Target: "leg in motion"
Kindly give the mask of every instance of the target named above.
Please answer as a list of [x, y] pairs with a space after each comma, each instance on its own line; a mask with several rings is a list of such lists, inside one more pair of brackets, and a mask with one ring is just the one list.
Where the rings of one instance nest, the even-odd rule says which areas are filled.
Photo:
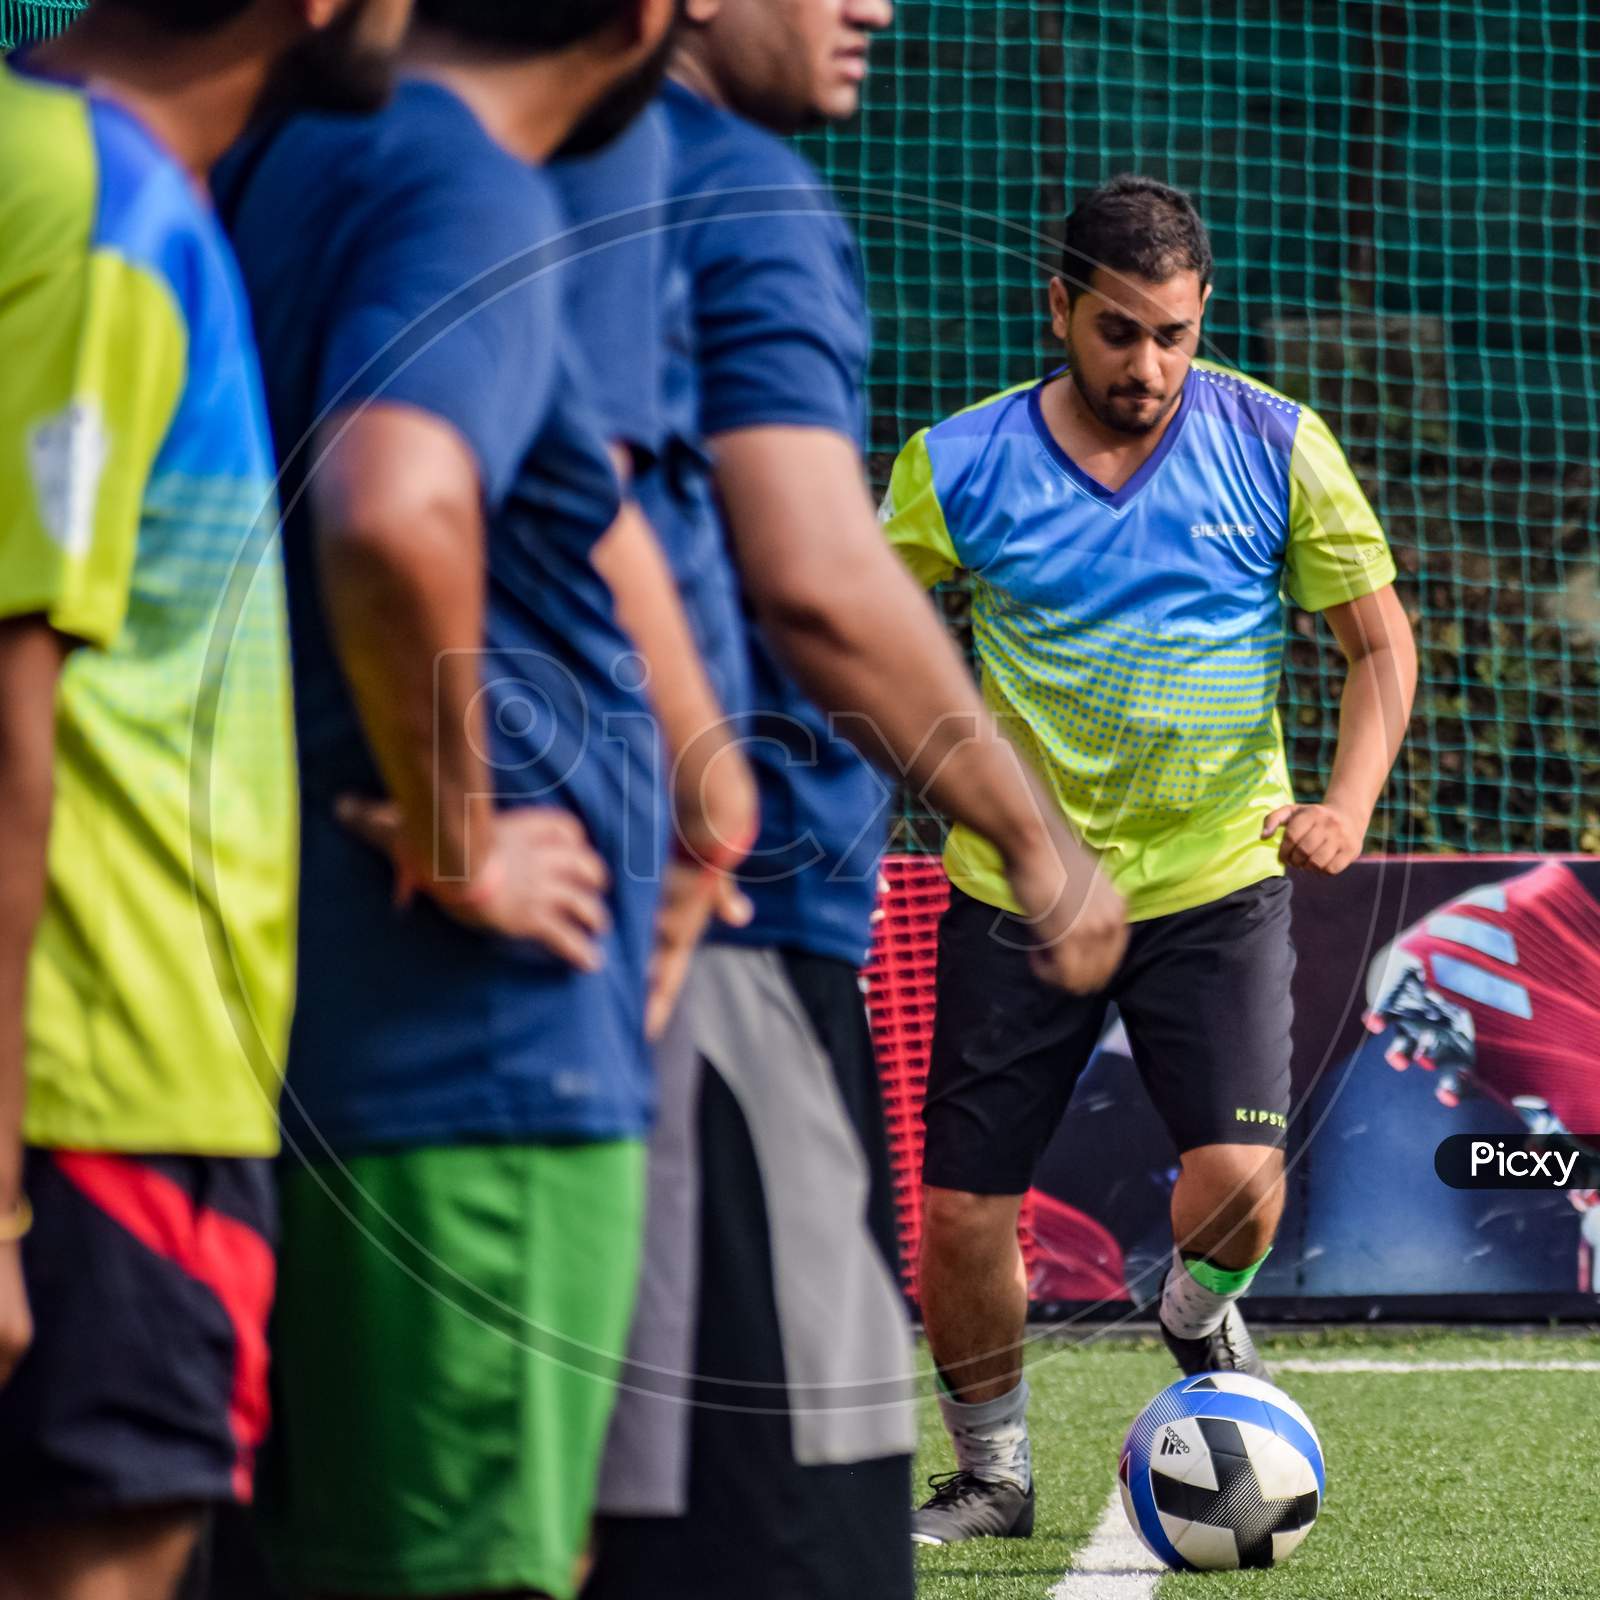
[[1028, 1536], [1033, 1520], [1031, 1456], [1026, 1424], [1027, 1386], [1021, 1370], [1028, 1291], [1016, 1232], [1021, 1195], [982, 1195], [931, 1187], [926, 1192], [919, 1279], [924, 1321], [941, 1382], [940, 1407], [956, 1453], [957, 1471], [915, 1515], [912, 1538], [922, 1543], [941, 1544], [979, 1535]]
[[1118, 997], [1136, 1062], [1180, 1154], [1181, 1172], [1171, 1202], [1175, 1254], [1161, 1293], [1160, 1319], [1164, 1338], [1184, 1372], [1233, 1371], [1268, 1377], [1237, 1305], [1270, 1250], [1283, 1209], [1285, 1143], [1293, 1110], [1291, 1075], [1294, 953], [1287, 880], [1275, 877], [1222, 899], [1153, 921], [1145, 930], [1140, 963]]
[[1283, 1209], [1284, 1167], [1282, 1151], [1269, 1146], [1216, 1144], [1185, 1152], [1171, 1210], [1176, 1254], [1162, 1289], [1160, 1316], [1164, 1338], [1185, 1372], [1236, 1370], [1265, 1378], [1268, 1370], [1253, 1345], [1237, 1305], [1270, 1250]]
[[1028, 1537], [1035, 1513], [1022, 1358], [1029, 1295], [1016, 1231], [1020, 1206], [1045, 1145], [1058, 1125], [1104, 1024], [1105, 998], [1072, 996], [1041, 981], [1029, 962], [1030, 930], [1020, 921], [956, 889], [940, 926], [937, 1015], [924, 1112], [924, 1231], [918, 1283], [924, 1320], [942, 1386], [941, 1408], [958, 1466], [914, 1516], [912, 1537], [921, 1543], [942, 1544], [977, 1536]]

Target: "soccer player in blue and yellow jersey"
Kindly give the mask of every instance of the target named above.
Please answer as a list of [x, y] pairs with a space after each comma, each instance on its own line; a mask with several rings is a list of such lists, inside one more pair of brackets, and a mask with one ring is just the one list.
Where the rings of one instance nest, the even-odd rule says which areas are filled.
[[[751, 663], [749, 749], [762, 788], [763, 832], [741, 881], [756, 909], [747, 927], [715, 929], [689, 975], [680, 1027], [663, 1076], [688, 1068], [691, 1123], [677, 1148], [652, 1147], [675, 1163], [674, 1213], [650, 1238], [651, 1321], [635, 1329], [636, 1374], [618, 1404], [589, 1597], [604, 1600], [650, 1592], [674, 1600], [758, 1594], [777, 1600], [910, 1600], [908, 1456], [915, 1442], [886, 1145], [858, 973], [868, 942], [888, 789], [861, 750], [930, 792], [1001, 851], [1013, 891], [1041, 917], [1055, 977], [1085, 988], [1104, 980], [1121, 950], [1120, 904], [993, 725], [931, 607], [882, 541], [862, 468], [863, 384], [869, 337], [856, 244], [812, 167], [778, 135], [855, 113], [872, 35], [891, 21], [888, 0], [685, 0], [691, 26], [656, 106], [661, 132], [635, 154], [634, 180], [664, 141], [664, 187], [639, 218], [658, 234], [668, 301], [689, 296], [667, 327], [673, 395], [692, 389], [694, 435], [672, 463], [685, 494], [672, 517], [681, 581], [704, 595], [732, 558]], [[593, 189], [593, 173], [573, 195], [589, 218], [623, 220], [636, 199]], [[704, 477], [708, 470], [722, 519], [707, 547]]]
[[[918, 1514], [914, 1536], [927, 1543], [1031, 1532], [1033, 1504], [1020, 1348], [1026, 1305], [1016, 1239], [1017, 1207], [1115, 1002], [1139, 1068], [1182, 1157], [1171, 1213], [1177, 1249], [1161, 1298], [1162, 1330], [1184, 1370], [1264, 1371], [1235, 1305], [1270, 1248], [1282, 1206], [1282, 1146], [1290, 1110], [1291, 941], [1285, 865], [1336, 874], [1356, 858], [1409, 716], [1416, 660], [1384, 536], [1338, 445], [1313, 411], [1238, 373], [1195, 358], [1213, 269], [1206, 231], [1184, 194], [1147, 179], [1124, 176], [1088, 195], [1067, 221], [1065, 274], [1050, 285], [1051, 320], [1068, 358], [1060, 374], [1004, 392], [915, 435], [898, 458], [884, 510], [889, 538], [922, 583], [971, 573], [974, 633], [985, 698], [1126, 898], [1133, 932], [1106, 994], [1082, 1001], [1042, 987], [1027, 964], [1031, 938], [988, 845], [958, 825], [945, 853], [954, 895], [940, 931], [937, 1022], [925, 1109], [926, 1222], [920, 1280], [929, 1339], [947, 1389], [941, 1401], [961, 1470]], [[1333, 776], [1321, 803], [1294, 802], [1276, 711], [1284, 639], [1283, 590], [1303, 609], [1324, 613], [1349, 662]]]
[[381, 100], [407, 0], [103, 0], [68, 35], [0, 73], [0, 829], [0, 1467], [0, 1595], [40, 1600], [94, 1593], [164, 1596], [177, 1584], [205, 1504], [248, 1498], [266, 1415], [266, 1320], [274, 1279], [269, 1159], [277, 1147], [276, 1095], [291, 995], [294, 807], [287, 650], [269, 441], [250, 325], [234, 263], [203, 190], [206, 172], [258, 106], [307, 100], [361, 109]]
[[[569, 1596], [575, 1587], [638, 1271], [645, 1133], [655, 1100], [648, 1037], [682, 917], [656, 918], [666, 821], [656, 723], [674, 751], [679, 842], [692, 852], [754, 831], [754, 784], [723, 730], [663, 558], [620, 484], [557, 281], [563, 226], [543, 160], [614, 132], [658, 83], [675, 0], [421, 0], [393, 103], [374, 119], [298, 117], [246, 144], [218, 181], [262, 337], [270, 413], [284, 458], [285, 538], [302, 784], [301, 966], [285, 1093], [282, 1269], [275, 1356], [281, 1423], [264, 1476], [264, 1516], [286, 1574], [310, 1593]], [[567, 838], [570, 856], [541, 874], [516, 867], [530, 832]], [[522, 916], [543, 895], [550, 917]]]

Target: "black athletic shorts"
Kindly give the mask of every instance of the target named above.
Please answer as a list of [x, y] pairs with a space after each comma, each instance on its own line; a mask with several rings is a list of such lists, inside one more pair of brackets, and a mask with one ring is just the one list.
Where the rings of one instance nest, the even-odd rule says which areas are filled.
[[244, 1502], [251, 1498], [255, 1453], [268, 1425], [267, 1322], [275, 1281], [275, 1208], [271, 1162], [265, 1159], [124, 1155], [28, 1148], [23, 1179], [36, 1221], [23, 1242], [22, 1265], [34, 1321], [34, 1341], [0, 1396], [0, 1526], [123, 1509]]
[[1131, 925], [1128, 951], [1106, 992], [1089, 998], [1071, 995], [1037, 978], [1028, 963], [1029, 929], [1020, 919], [955, 890], [939, 929], [936, 1020], [925, 1103], [924, 1184], [972, 1193], [1024, 1194], [1115, 1004], [1125, 1026], [1136, 1066], [1180, 1153], [1209, 1144], [1282, 1144], [1290, 1108], [1291, 984], [1295, 965], [1288, 879], [1277, 876], [1199, 907]]

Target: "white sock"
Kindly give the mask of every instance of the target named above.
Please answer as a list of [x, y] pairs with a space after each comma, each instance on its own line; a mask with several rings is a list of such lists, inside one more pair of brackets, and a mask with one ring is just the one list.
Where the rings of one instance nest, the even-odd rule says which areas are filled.
[[1173, 1267], [1167, 1276], [1159, 1313], [1161, 1322], [1177, 1337], [1189, 1339], [1205, 1338], [1221, 1325], [1229, 1307], [1244, 1293], [1260, 1264], [1240, 1272], [1230, 1272], [1201, 1261], [1200, 1266], [1214, 1282], [1229, 1282], [1232, 1286], [1225, 1292], [1201, 1282], [1182, 1255], [1175, 1249]]
[[973, 1404], [963, 1403], [941, 1390], [938, 1397], [943, 1418], [954, 1447], [958, 1468], [988, 1482], [1010, 1481], [1025, 1492], [1032, 1485], [1031, 1446], [1025, 1422], [1029, 1391], [1025, 1378], [1010, 1391], [990, 1401]]

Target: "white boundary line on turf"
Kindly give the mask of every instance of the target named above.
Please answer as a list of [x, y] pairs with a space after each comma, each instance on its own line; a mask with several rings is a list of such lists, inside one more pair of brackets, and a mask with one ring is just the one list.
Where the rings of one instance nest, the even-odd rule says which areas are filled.
[[1050, 1591], [1049, 1600], [1152, 1600], [1157, 1582], [1168, 1570], [1148, 1552], [1133, 1531], [1124, 1512], [1120, 1490], [1115, 1487], [1086, 1546], [1075, 1556], [1073, 1566]]
[[1554, 1360], [1544, 1361], [1509, 1359], [1414, 1361], [1351, 1358], [1347, 1359], [1274, 1359], [1271, 1364], [1273, 1371], [1297, 1374], [1408, 1374], [1494, 1372], [1565, 1372], [1600, 1373], [1600, 1360]]

